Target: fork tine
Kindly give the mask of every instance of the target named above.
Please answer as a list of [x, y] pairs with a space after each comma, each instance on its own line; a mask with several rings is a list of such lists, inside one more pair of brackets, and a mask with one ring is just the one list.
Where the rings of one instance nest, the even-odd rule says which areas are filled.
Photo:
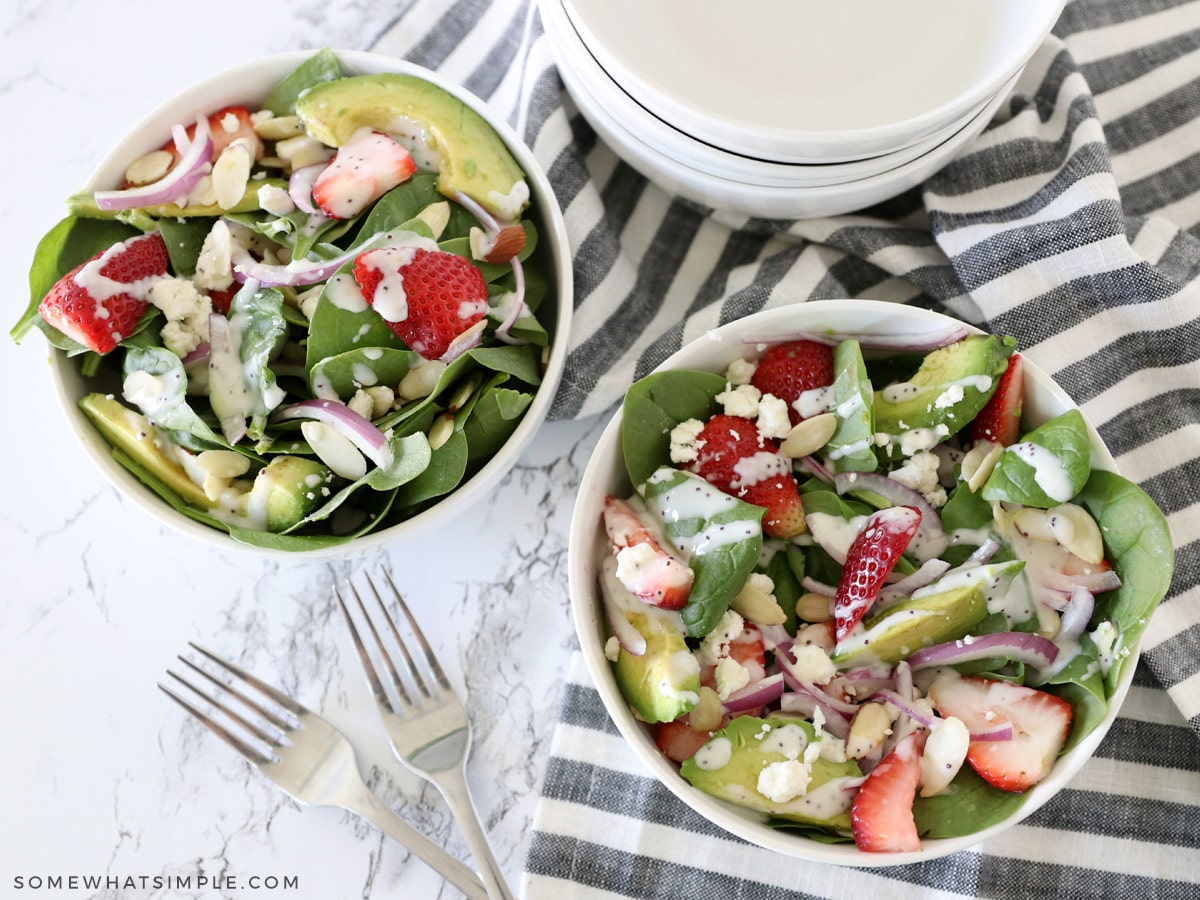
[[[280, 733], [292, 730], [294, 726], [277, 716], [274, 712], [255, 702], [246, 696], [233, 685], [222, 681], [213, 674], [186, 657], [180, 655], [176, 658], [225, 693], [234, 696], [244, 705], [252, 709], [266, 720]], [[220, 704], [213, 696], [199, 690], [175, 673], [168, 670], [168, 673], [184, 683], [195, 692], [203, 696], [210, 702], [221, 706], [229, 715], [237, 717], [236, 713]]]
[[[342, 611], [376, 702], [390, 708], [394, 708], [368, 652], [346, 603], [336, 585], [334, 593]], [[385, 652], [379, 635], [366, 611], [363, 601], [356, 588], [351, 582], [349, 588], [354, 597], [388, 669], [392, 683], [400, 694], [403, 703], [410, 703], [407, 692], [397, 673], [389, 655]]]
[[[279, 706], [288, 711], [297, 717], [310, 713], [307, 709], [287, 695], [234, 664], [225, 660], [208, 650], [193, 642], [189, 642], [189, 646], [213, 662], [237, 676], [245, 683], [255, 688], [270, 698]], [[257, 704], [238, 694], [243, 699], [252, 706], [259, 708]]]
[[[383, 574], [392, 590], [398, 603], [406, 618], [430, 668], [439, 685], [446, 690], [450, 690], [451, 686], [438, 660], [401, 593], [395, 585], [389, 572], [385, 569]], [[397, 631], [393, 623], [393, 632]]]
[[158, 687], [172, 699], [224, 741], [247, 760], [256, 765], [261, 765], [272, 761], [270, 757], [259, 749], [239, 738], [171, 688], [159, 682]]
[[[379, 611], [378, 615], [386, 624], [403, 658], [407, 670], [421, 694], [429, 698], [430, 692], [405, 642], [401, 636], [391, 615], [388, 611], [379, 591], [369, 574], [364, 574], [365, 579], [373, 594]], [[364, 614], [370, 624], [381, 652], [391, 669], [394, 682], [403, 692], [403, 685], [379, 634], [376, 630], [372, 618], [363, 607]], [[397, 598], [403, 601], [390, 578], [389, 582]], [[411, 703], [411, 699], [405, 690], [404, 699]]]
[[[281, 738], [286, 728], [277, 727], [274, 735], [270, 734], [256, 723], [251, 721], [231, 708], [217, 696], [207, 691], [203, 691], [173, 670], [168, 669], [167, 673], [186, 687], [193, 693], [205, 700], [266, 744], [277, 746], [281, 745]], [[226, 685], [222, 684], [190, 660], [180, 656], [180, 660], [194, 670], [203, 675], [219, 687], [225, 694], [233, 696], [245, 702], [240, 694]]]

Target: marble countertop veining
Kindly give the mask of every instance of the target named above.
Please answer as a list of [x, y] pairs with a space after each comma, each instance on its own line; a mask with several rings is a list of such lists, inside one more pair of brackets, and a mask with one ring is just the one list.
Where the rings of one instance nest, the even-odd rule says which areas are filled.
[[[468, 776], [502, 864], [514, 886], [518, 883], [573, 637], [566, 594], [566, 535], [579, 476], [602, 421], [546, 424], [512, 474], [475, 509], [417, 539], [351, 562], [298, 563], [200, 547], [156, 523], [110, 488], [77, 446], [56, 403], [41, 336], [34, 332], [20, 346], [0, 341], [0, 389], [8, 423], [0, 439], [5, 488], [0, 510], [0, 715], [4, 736], [0, 757], [0, 895], [79, 898], [208, 897], [366, 898], [459, 896], [427, 868], [367, 825], [337, 810], [300, 808], [176, 706], [155, 686], [190, 639], [232, 658], [332, 720], [358, 745], [361, 765], [386, 799], [437, 842], [466, 859], [467, 848], [438, 795], [393, 761], [331, 587], [361, 567], [388, 565], [413, 605], [456, 687], [467, 696], [477, 731]], [[64, 214], [64, 203], [125, 129], [181, 88], [218, 70], [265, 53], [329, 46], [366, 49], [401, 11], [360, 2], [296, 0], [214, 1], [185, 10], [140, 0], [114, 5], [67, 0], [19, 0], [0, 9], [0, 119], [6, 123], [0, 151], [5, 197], [0, 206], [0, 249], [9, 328], [28, 303], [27, 273], [37, 240]], [[168, 875], [238, 878], [238, 891], [155, 891], [152, 878]], [[48, 878], [73, 876], [116, 878], [122, 886], [47, 890]], [[296, 877], [298, 888], [256, 892], [243, 887], [252, 876]]]

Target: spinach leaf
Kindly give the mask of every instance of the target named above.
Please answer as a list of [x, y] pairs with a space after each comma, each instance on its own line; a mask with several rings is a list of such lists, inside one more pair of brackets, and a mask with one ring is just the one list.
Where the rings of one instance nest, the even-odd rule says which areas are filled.
[[310, 375], [312, 385], [325, 384], [344, 399], [352, 396], [360, 386], [387, 385], [396, 386], [421, 357], [409, 350], [364, 346], [324, 359], [312, 368]]
[[701, 637], [709, 633], [743, 586], [757, 564], [763, 543], [761, 520], [765, 510], [724, 493], [699, 476], [664, 466], [656, 470], [641, 487], [648, 508], [665, 523], [666, 534], [681, 551], [694, 572], [695, 577], [687, 605], [681, 611], [682, 620], [690, 636]]
[[213, 431], [209, 425], [191, 408], [186, 398], [187, 378], [180, 358], [162, 347], [130, 348], [126, 353], [123, 369], [126, 377], [135, 372], [144, 372], [156, 378], [162, 389], [162, 393], [151, 406], [138, 404], [142, 412], [154, 424], [169, 431], [187, 433], [202, 442], [215, 447], [228, 447], [227, 442]]
[[286, 116], [295, 113], [295, 102], [302, 93], [318, 83], [337, 80], [342, 77], [342, 71], [335, 55], [330, 48], [322, 48], [309, 57], [290, 73], [282, 79], [269, 91], [262, 108], [269, 110], [277, 116]]
[[455, 430], [447, 441], [432, 452], [429, 464], [419, 475], [397, 489], [395, 503], [398, 508], [409, 508], [449, 493], [462, 481], [467, 467], [468, 449], [466, 436], [459, 430]]
[[1082, 489], [1090, 473], [1091, 443], [1086, 423], [1078, 410], [1070, 410], [1035, 429], [1007, 448], [981, 491], [983, 499], [990, 501], [1003, 501], [1046, 509], [1070, 500]]
[[264, 436], [269, 413], [276, 407], [282, 395], [270, 366], [274, 352], [286, 337], [287, 325], [282, 313], [283, 299], [281, 292], [272, 288], [253, 289], [249, 284], [233, 297], [227, 323], [221, 323], [219, 315], [210, 319], [210, 403], [222, 426], [222, 431], [231, 442], [248, 412], [250, 416], [248, 435], [257, 440]]
[[478, 398], [463, 426], [463, 432], [467, 440], [469, 451], [469, 462], [473, 465], [481, 464], [495, 454], [516, 428], [524, 412], [532, 402], [533, 396], [529, 393], [496, 386], [485, 386], [479, 393]]
[[1119, 632], [1113, 648], [1114, 660], [1106, 677], [1106, 684], [1109, 695], [1114, 690], [1129, 656], [1144, 631], [1153, 611], [1170, 587], [1174, 563], [1174, 551], [1168, 523], [1154, 502], [1141, 488], [1119, 475], [1102, 470], [1094, 470], [1076, 500], [1098, 523], [1104, 540], [1106, 555], [1123, 582], [1117, 590], [1098, 595], [1093, 622], [1111, 620]]
[[622, 446], [625, 463], [631, 481], [635, 486], [644, 483], [660, 466], [670, 465], [670, 433], [678, 423], [694, 418], [705, 421], [717, 410], [716, 396], [726, 388], [725, 377], [709, 372], [686, 370], [667, 370], [652, 374], [634, 383], [627, 392], [622, 407]]
[[[390, 328], [382, 317], [364, 302], [360, 305], [342, 306], [330, 298], [331, 294], [347, 288], [345, 281], [353, 277], [342, 270], [333, 276], [322, 291], [313, 309], [306, 349], [306, 368], [311, 375], [313, 368], [322, 361], [362, 347], [375, 347], [402, 350], [408, 349]], [[357, 293], [357, 286], [351, 286], [351, 290]]]
[[205, 217], [184, 219], [164, 218], [158, 221], [157, 226], [167, 248], [172, 271], [179, 277], [192, 277], [195, 272], [196, 263], [202, 248], [204, 240], [214, 224], [214, 219]]
[[837, 428], [823, 452], [831, 469], [836, 472], [855, 471], [873, 472], [878, 464], [874, 449], [873, 389], [868, 377], [859, 342], [851, 338], [840, 342], [834, 350], [834, 368], [836, 375], [834, 386], [835, 414], [837, 418]]
[[1086, 633], [1081, 640], [1079, 652], [1063, 668], [1047, 679], [1040, 686], [1068, 701], [1073, 711], [1071, 731], [1063, 750], [1069, 750], [1098, 726], [1108, 713], [1108, 698], [1095, 645]]
[[[785, 547], [778, 547], [767, 562], [759, 566], [759, 570], [771, 578], [774, 586], [773, 592], [777, 603], [786, 615], [785, 627], [790, 634], [795, 634], [797, 625], [796, 603], [805, 590], [801, 583], [804, 571], [804, 558], [799, 549], [790, 544]], [[777, 545], [783, 542], [773, 541]]]
[[931, 797], [918, 797], [914, 800], [913, 812], [918, 831], [924, 837], [932, 839], [954, 837], [972, 834], [989, 827], [1013, 815], [1023, 804], [1028, 794], [1011, 793], [999, 790], [986, 782], [968, 765], [964, 765], [945, 792]]

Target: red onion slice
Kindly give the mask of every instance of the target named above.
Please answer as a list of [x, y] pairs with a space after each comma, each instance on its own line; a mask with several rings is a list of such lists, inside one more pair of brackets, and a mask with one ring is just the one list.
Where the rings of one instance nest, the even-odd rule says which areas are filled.
[[911, 699], [903, 696], [895, 690], [884, 689], [875, 692], [870, 699], [891, 704], [915, 722], [926, 728], [935, 728], [936, 716], [919, 706]]
[[951, 565], [942, 559], [934, 558], [925, 561], [916, 571], [896, 582], [880, 589], [879, 596], [880, 601], [888, 601], [908, 597], [914, 591], [930, 584], [946, 573]]
[[823, 596], [831, 598], [836, 598], [837, 592], [837, 587], [827, 584], [809, 576], [805, 576], [800, 583], [808, 591]]
[[1121, 586], [1121, 579], [1114, 569], [1106, 569], [1093, 572], [1069, 575], [1060, 573], [1052, 573], [1046, 577], [1046, 584], [1051, 589], [1066, 593], [1071, 593], [1077, 588], [1082, 588], [1094, 594], [1116, 589]]
[[[172, 203], [186, 197], [206, 173], [210, 163], [213, 146], [207, 117], [198, 115], [194, 137], [171, 170], [160, 181], [126, 189], [94, 192], [93, 196], [99, 210], [119, 210]], [[175, 140], [178, 146], [179, 140], [178, 134]]]
[[304, 260], [294, 261], [285, 265], [273, 265], [256, 261], [245, 248], [235, 243], [232, 249], [233, 273], [234, 279], [240, 283], [254, 280], [267, 287], [310, 285], [325, 281], [335, 273], [339, 268], [382, 239], [385, 233], [379, 232], [354, 248], [330, 259], [316, 261]]
[[510, 301], [510, 308], [505, 319], [495, 332], [495, 336], [503, 342], [511, 344], [521, 344], [526, 343], [519, 339], [511, 337], [509, 333], [511, 329], [519, 319], [525, 307], [525, 294], [526, 286], [522, 262], [515, 255], [510, 261], [515, 281], [514, 298]]
[[797, 713], [811, 719], [815, 719], [816, 711], [820, 709], [823, 720], [823, 730], [836, 738], [844, 738], [849, 734], [850, 721], [848, 717], [822, 702], [817, 696], [806, 692], [785, 692], [780, 699], [780, 710], [786, 712]]
[[1022, 632], [996, 632], [933, 645], [916, 651], [908, 657], [908, 663], [913, 670], [932, 666], [949, 665], [994, 657], [1008, 657], [1044, 669], [1050, 666], [1058, 656], [1059, 648], [1052, 641], [1038, 634]]
[[279, 409], [272, 417], [275, 422], [300, 418], [318, 420], [330, 425], [350, 440], [366, 456], [379, 467], [387, 467], [393, 460], [391, 448], [387, 436], [365, 418], [342, 403], [319, 398], [310, 400], [304, 400]]
[[1085, 631], [1095, 609], [1095, 595], [1084, 587], [1076, 587], [1072, 592], [1069, 600], [1061, 615], [1059, 632], [1057, 636], [1060, 640], [1071, 641], [1077, 640]]
[[776, 673], [744, 687], [732, 693], [723, 703], [724, 710], [729, 713], [741, 713], [766, 706], [778, 700], [783, 693], [784, 683], [784, 677], [782, 673]]
[[317, 163], [294, 170], [288, 180], [288, 195], [297, 208], [308, 214], [316, 214], [317, 210], [312, 201], [312, 190], [316, 179], [327, 166], [323, 163]]
[[476, 201], [460, 191], [456, 191], [456, 201], [476, 218], [489, 234], [489, 236], [495, 236], [503, 227], [493, 215], [485, 209]]

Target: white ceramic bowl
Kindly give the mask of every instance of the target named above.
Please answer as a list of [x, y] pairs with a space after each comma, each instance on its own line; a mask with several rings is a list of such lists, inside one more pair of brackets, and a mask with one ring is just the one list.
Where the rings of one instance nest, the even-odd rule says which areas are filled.
[[739, 154], [694, 138], [648, 110], [611, 78], [592, 54], [567, 15], [562, 0], [541, 0], [539, 5], [545, 30], [557, 65], [573, 95], [583, 93], [588, 110], [603, 109], [609, 119], [653, 151], [702, 175], [758, 187], [803, 188], [840, 184], [887, 173], [930, 152], [970, 124], [994, 97], [984, 97], [978, 104], [929, 135], [901, 148], [869, 157], [842, 162], [792, 163]]
[[[336, 51], [343, 72], [348, 75], [394, 72], [420, 76], [450, 92], [489, 121], [524, 171], [532, 194], [531, 215], [539, 231], [539, 250], [551, 285], [540, 316], [553, 335], [544, 378], [518, 427], [499, 451], [472, 477], [434, 505], [410, 519], [331, 548], [293, 552], [252, 547], [178, 513], [112, 458], [110, 446], [80, 410], [77, 401], [94, 387], [82, 377], [74, 361], [52, 349], [50, 362], [58, 396], [70, 425], [89, 458], [123, 495], [153, 518], [187, 536], [222, 549], [291, 558], [321, 558], [354, 555], [429, 529], [464, 511], [495, 486], [516, 462], [546, 417], [563, 372], [573, 305], [573, 279], [570, 252], [562, 213], [542, 167], [509, 126], [474, 95], [429, 70], [392, 57], [360, 51]], [[312, 50], [269, 55], [223, 71], [184, 90], [137, 122], [99, 164], [85, 187], [90, 190], [117, 185], [130, 161], [160, 145], [174, 123], [193, 120], [197, 110], [214, 110], [230, 104], [258, 105], [275, 83], [312, 55]]]
[[[829, 845], [767, 826], [755, 812], [714, 798], [690, 785], [657, 749], [649, 729], [634, 718], [618, 687], [603, 649], [607, 631], [597, 587], [598, 562], [611, 551], [602, 523], [603, 502], [607, 495], [629, 496], [633, 491], [625, 471], [620, 443], [621, 425], [619, 411], [602, 433], [582, 478], [570, 531], [569, 586], [573, 618], [585, 663], [610, 717], [646, 769], [690, 808], [725, 830], [759, 846], [805, 860], [863, 867], [889, 866], [929, 860], [971, 847], [996, 835], [1033, 813], [1066, 785], [1092, 755], [1115, 719], [1131, 683], [1139, 648], [1124, 666], [1121, 680], [1102, 723], [1059, 759], [1048, 777], [1029, 791], [1026, 802], [1010, 818], [968, 836], [924, 841], [924, 850], [908, 853], [866, 853], [849, 844]], [[696, 339], [666, 360], [659, 369], [697, 369], [722, 372], [732, 359], [747, 355], [754, 341], [798, 332], [826, 330], [882, 334], [920, 334], [938, 331], [954, 319], [911, 306], [861, 300], [831, 300], [810, 302], [768, 310], [737, 320]], [[1046, 373], [1024, 360], [1025, 415], [1031, 423], [1040, 423], [1077, 407]], [[1115, 462], [1090, 424], [1094, 467], [1116, 471]]]
[[[582, 78], [567, 54], [559, 64], [559, 74], [580, 112], [609, 147], [630, 166], [663, 189], [701, 205], [746, 216], [780, 219], [803, 219], [844, 214], [882, 202], [920, 184], [951, 161], [985, 128], [997, 108], [1003, 103], [1021, 73], [1015, 73], [967, 123], [946, 140], [916, 158], [870, 176], [828, 184], [763, 185], [744, 179], [722, 177], [684, 163], [677, 147], [664, 148], [647, 143], [642, 132], [627, 127], [622, 115], [623, 107], [605, 103], [592, 92], [586, 77]], [[557, 0], [544, 0], [544, 10]]]
[[912, 0], [899, 4], [881, 4], [873, 0], [759, 0], [733, 10], [717, 0], [560, 0], [579, 37], [609, 76], [654, 115], [698, 140], [745, 155], [793, 163], [846, 161], [892, 152], [922, 140], [974, 110], [1022, 68], [1052, 28], [1062, 8], [1062, 0], [1012, 0], [1002, 4], [940, 0]]

